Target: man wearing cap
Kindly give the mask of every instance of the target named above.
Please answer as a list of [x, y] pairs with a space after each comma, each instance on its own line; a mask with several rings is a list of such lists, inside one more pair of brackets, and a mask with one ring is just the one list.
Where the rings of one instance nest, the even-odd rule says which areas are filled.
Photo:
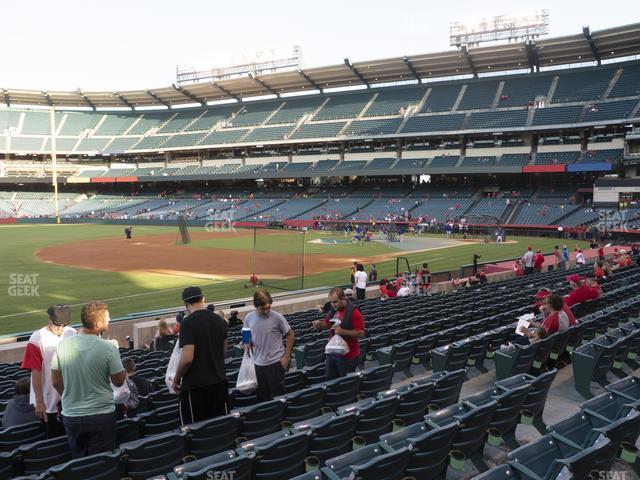
[[585, 302], [590, 299], [591, 293], [588, 288], [583, 282], [584, 278], [578, 274], [574, 274], [567, 277], [566, 278], [569, 282], [572, 289], [572, 292], [567, 295], [564, 301], [565, 305], [569, 307], [581, 303]]
[[204, 297], [200, 288], [192, 286], [184, 289], [182, 296], [188, 315], [181, 321], [179, 345], [182, 350], [174, 378], [172, 389], [180, 394], [179, 406], [182, 426], [227, 413], [227, 380], [224, 361], [227, 347], [226, 322], [218, 315], [206, 309]]
[[[545, 288], [540, 288], [537, 292], [535, 296], [534, 309], [534, 314], [542, 314], [543, 322], [539, 324], [542, 326], [544, 324], [549, 313], [549, 309], [547, 305], [547, 299], [553, 294], [552, 290]], [[562, 310], [568, 319], [570, 327], [578, 323], [575, 316], [569, 307], [563, 301]]]
[[25, 350], [21, 368], [31, 370], [30, 404], [34, 406], [36, 415], [45, 423], [47, 435], [50, 438], [64, 434], [64, 427], [59, 417], [59, 408], [60, 396], [53, 386], [51, 375], [51, 362], [57, 347], [62, 339], [76, 334], [76, 330], [68, 326], [70, 321], [70, 307], [62, 305], [53, 305], [47, 310], [48, 318], [48, 325], [32, 333], [30, 337]]
[[529, 246], [527, 252], [523, 255], [522, 260], [525, 275], [528, 275], [533, 273], [533, 269], [534, 253], [531, 246]]
[[550, 289], [546, 288], [540, 288], [534, 297], [535, 301], [534, 302], [534, 314], [538, 314], [542, 312], [541, 308], [544, 300], [547, 296], [553, 293]]
[[542, 268], [545, 261], [545, 257], [541, 254], [541, 250], [539, 249], [535, 253], [533, 263], [534, 261], [534, 270], [537, 274], [542, 272]]

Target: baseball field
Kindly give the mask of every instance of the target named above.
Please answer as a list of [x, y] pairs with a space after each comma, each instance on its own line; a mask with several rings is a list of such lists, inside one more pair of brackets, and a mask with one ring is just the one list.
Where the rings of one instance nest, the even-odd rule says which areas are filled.
[[[132, 240], [125, 240], [122, 225], [7, 225], [0, 228], [0, 335], [31, 331], [45, 321], [45, 309], [53, 303], [72, 304], [72, 322], [79, 323], [80, 305], [89, 300], [103, 300], [108, 303], [113, 318], [136, 312], [180, 306], [180, 291], [187, 285], [201, 285], [209, 302], [250, 296], [249, 278], [253, 273], [274, 292], [313, 287], [344, 285], [349, 282], [349, 268], [353, 260], [363, 263], [367, 271], [372, 263], [377, 264], [379, 279], [395, 273], [396, 257], [405, 256], [413, 266], [427, 260], [432, 271], [454, 270], [463, 264], [469, 264], [474, 253], [481, 255], [483, 262], [512, 258], [522, 255], [528, 244], [549, 252], [559, 240], [548, 238], [511, 238], [504, 244], [446, 240], [440, 234], [406, 238], [403, 244], [380, 242], [357, 244], [339, 233], [262, 230], [207, 231], [203, 228], [191, 228], [191, 245], [176, 244], [176, 227], [135, 226]], [[586, 243], [572, 241], [570, 248]]]

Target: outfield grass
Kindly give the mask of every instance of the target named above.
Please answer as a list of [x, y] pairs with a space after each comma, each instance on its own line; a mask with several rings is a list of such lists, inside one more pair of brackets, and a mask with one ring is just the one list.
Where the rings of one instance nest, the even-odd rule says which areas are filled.
[[[35, 252], [42, 247], [76, 241], [122, 236], [122, 226], [84, 225], [25, 225], [0, 227], [0, 334], [30, 331], [42, 324], [45, 319], [44, 310], [53, 303], [81, 304], [92, 299], [107, 300], [113, 317], [123, 316], [128, 313], [180, 305], [180, 292], [185, 286], [197, 283], [193, 278], [171, 275], [123, 273], [66, 267], [42, 262], [35, 257]], [[403, 254], [413, 265], [427, 260], [432, 271], [457, 269], [460, 265], [471, 263], [473, 253], [482, 254], [482, 262], [521, 256], [528, 243], [549, 252], [558, 241], [554, 239], [536, 238], [519, 238], [517, 244], [472, 244], [435, 250], [425, 253]], [[349, 282], [349, 259], [398, 251], [385, 245], [323, 245], [306, 243], [306, 254], [327, 253], [345, 256], [345, 270], [305, 276], [304, 287], [343, 285]], [[259, 236], [258, 250], [292, 253], [300, 252], [300, 233], [280, 233]], [[247, 297], [251, 291], [244, 288], [244, 281], [228, 281], [201, 285], [208, 301]], [[37, 274], [37, 296], [10, 296], [10, 286], [16, 275]], [[212, 248], [234, 248], [251, 250], [252, 238], [248, 237], [211, 239], [200, 245]], [[136, 226], [136, 236], [169, 233], [175, 233], [175, 227], [150, 227]], [[271, 280], [269, 284], [282, 289], [301, 289], [301, 278], [287, 280]], [[395, 269], [395, 260], [378, 263], [379, 278], [392, 275]], [[72, 322], [79, 322], [79, 305], [72, 308]], [[327, 235], [308, 232], [308, 239]], [[570, 248], [578, 244], [572, 241]]]

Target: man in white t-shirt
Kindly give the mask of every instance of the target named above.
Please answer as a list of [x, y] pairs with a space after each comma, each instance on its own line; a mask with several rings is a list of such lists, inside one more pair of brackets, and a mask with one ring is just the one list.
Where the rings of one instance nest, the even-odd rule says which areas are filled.
[[524, 275], [534, 274], [533, 263], [534, 257], [534, 253], [530, 245], [522, 258], [522, 262], [524, 269]]
[[47, 435], [50, 438], [65, 434], [65, 430], [59, 416], [59, 408], [60, 396], [53, 386], [51, 375], [51, 361], [61, 340], [76, 334], [76, 330], [68, 326], [70, 321], [70, 307], [62, 305], [53, 305], [47, 311], [49, 320], [46, 326], [32, 333], [27, 344], [21, 366], [22, 368], [31, 370], [31, 381], [30, 404], [34, 405], [36, 414], [45, 424]]
[[354, 275], [354, 287], [356, 291], [356, 297], [359, 301], [365, 299], [367, 280], [368, 282], [368, 276], [364, 269], [363, 264], [358, 264], [356, 267], [356, 271]]

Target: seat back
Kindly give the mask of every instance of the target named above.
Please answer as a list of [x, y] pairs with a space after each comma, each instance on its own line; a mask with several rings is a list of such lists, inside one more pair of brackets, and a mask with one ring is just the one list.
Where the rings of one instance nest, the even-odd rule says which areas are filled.
[[50, 468], [48, 472], [49, 476], [56, 480], [85, 480], [90, 478], [97, 480], [120, 480], [126, 476], [123, 463], [121, 462], [120, 452], [114, 453], [102, 453], [78, 459]]
[[312, 367], [304, 368], [303, 371], [305, 375], [307, 386], [311, 385], [326, 381], [325, 364], [321, 363]]
[[518, 480], [521, 478], [516, 470], [508, 464], [503, 464], [495, 467], [475, 477], [474, 476], [474, 480]]
[[468, 458], [473, 454], [479, 451], [484, 444], [487, 428], [498, 406], [497, 401], [492, 401], [481, 406], [473, 408], [460, 415], [454, 416], [460, 423], [460, 428], [454, 440], [452, 448], [461, 451]]
[[42, 423], [38, 421], [12, 427], [0, 431], [0, 452], [8, 452], [17, 448], [21, 445], [32, 443], [45, 439], [46, 435]]
[[235, 480], [251, 480], [253, 467], [253, 457], [245, 455], [238, 455], [235, 451], [231, 450], [203, 458], [174, 467], [173, 472], [176, 478], [182, 479], [199, 480], [210, 480], [216, 478], [232, 478]]
[[39, 441], [29, 445], [22, 446], [17, 449], [18, 457], [20, 461], [22, 473], [26, 475], [35, 474], [45, 471], [51, 467], [67, 462], [71, 460], [71, 454], [69, 447], [67, 436], [58, 437]]
[[241, 435], [249, 439], [252, 439], [272, 433], [280, 429], [284, 416], [284, 401], [276, 400], [265, 402], [257, 404], [257, 405], [237, 410], [241, 415]]
[[188, 450], [189, 454], [200, 458], [212, 455], [235, 447], [235, 439], [239, 436], [240, 426], [240, 419], [233, 415], [227, 415], [225, 416], [217, 417], [192, 424], [186, 427]]
[[383, 366], [374, 367], [363, 371], [359, 390], [359, 394], [369, 397], [375, 396], [379, 392], [388, 389], [391, 385], [394, 369], [392, 365], [381, 365]]
[[394, 370], [399, 371], [405, 370], [410, 368], [412, 360], [416, 347], [416, 340], [409, 340], [402, 343], [398, 344], [394, 346], [394, 352], [393, 356]]
[[450, 451], [455, 437], [459, 430], [459, 425], [453, 422], [448, 425], [436, 428], [423, 434], [416, 438], [410, 438], [412, 449], [406, 474], [418, 478], [443, 478], [446, 472], [448, 464]]
[[286, 396], [285, 411], [285, 418], [289, 421], [293, 423], [301, 421], [319, 415], [324, 404], [325, 394], [325, 389], [320, 386], [314, 386]]
[[408, 462], [410, 452], [408, 448], [403, 448], [393, 452], [381, 455], [363, 464], [351, 466], [355, 477], [364, 480], [399, 480], [405, 476], [405, 472]]
[[515, 361], [512, 368], [511, 375], [514, 375], [520, 373], [527, 373], [531, 367], [540, 344], [539, 341], [535, 343], [528, 345], [530, 346], [517, 347], [517, 352]]
[[439, 409], [448, 406], [457, 402], [464, 380], [466, 372], [466, 369], [460, 369], [460, 370], [449, 372], [443, 372], [444, 374], [440, 376], [434, 376], [435, 388], [431, 398], [431, 403], [436, 405]]
[[116, 445], [141, 439], [142, 437], [142, 426], [139, 418], [127, 418], [116, 421]]
[[514, 430], [519, 421], [523, 403], [530, 389], [530, 385], [526, 384], [521, 386], [514, 388], [507, 392], [503, 393], [495, 398], [498, 403], [498, 407], [495, 411], [488, 428], [494, 428], [505, 434]]
[[165, 473], [183, 461], [186, 454], [186, 447], [185, 434], [172, 432], [157, 435], [136, 441], [123, 444], [120, 447], [123, 453], [127, 475], [134, 480], [141, 480]]
[[309, 446], [309, 454], [317, 457], [322, 461], [344, 453], [350, 450], [352, 445], [352, 440], [355, 434], [358, 416], [354, 413], [344, 415], [336, 416], [311, 429], [311, 438]]
[[398, 406], [396, 410], [396, 417], [404, 422], [405, 425], [410, 425], [421, 420], [426, 413], [433, 393], [435, 389], [435, 383], [426, 383], [419, 385], [415, 385], [410, 388], [399, 395], [398, 400]]
[[536, 416], [541, 415], [545, 406], [549, 390], [557, 374], [557, 369], [553, 369], [536, 377], [530, 384], [530, 388], [522, 405], [522, 409], [530, 411]]
[[394, 397], [375, 400], [363, 408], [359, 409], [359, 415], [356, 430], [356, 435], [363, 437], [367, 443], [377, 442], [379, 435], [390, 432], [392, 428], [392, 422], [395, 416], [398, 400]]
[[294, 392], [302, 389], [306, 384], [306, 378], [304, 372], [301, 370], [296, 370], [285, 373], [285, 391], [288, 393]]
[[15, 477], [17, 473], [15, 467], [14, 456], [12, 452], [0, 452], [0, 478], [11, 478]]
[[355, 401], [360, 388], [361, 379], [360, 375], [354, 374], [350, 374], [344, 377], [329, 381], [324, 384], [326, 389], [325, 394], [325, 405], [335, 410], [338, 407]]
[[152, 411], [139, 416], [142, 425], [142, 429], [144, 436], [150, 436], [174, 430], [181, 425], [180, 412], [177, 405], [170, 405]]
[[307, 433], [299, 433], [287, 436], [276, 440], [268, 445], [255, 447], [256, 457], [254, 468], [254, 475], [256, 479], [287, 480], [292, 477], [304, 473], [305, 469], [305, 465], [304, 461], [307, 454], [310, 437]]

